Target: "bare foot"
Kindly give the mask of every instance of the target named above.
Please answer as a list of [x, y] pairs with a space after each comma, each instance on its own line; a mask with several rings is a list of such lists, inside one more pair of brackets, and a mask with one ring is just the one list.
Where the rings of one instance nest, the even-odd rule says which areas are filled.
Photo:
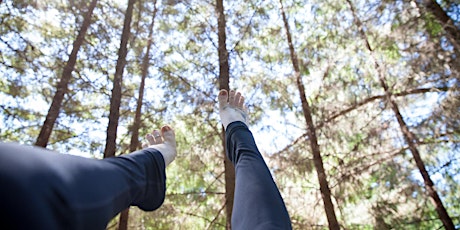
[[229, 124], [235, 121], [239, 121], [244, 122], [247, 126], [247, 115], [244, 109], [244, 98], [240, 92], [235, 93], [235, 91], [231, 89], [229, 93], [225, 90], [221, 90], [218, 96], [219, 108], [219, 112], [221, 119], [222, 125], [223, 123], [225, 130]]
[[161, 128], [161, 134], [159, 130], [154, 130], [150, 135], [150, 133], [146, 135], [146, 137], [149, 143], [149, 145], [144, 147], [150, 148], [153, 148], [157, 150], [162, 154], [165, 161], [166, 166], [170, 164], [175, 158], [177, 153], [176, 146], [175, 134], [173, 129], [169, 126], [166, 125]]

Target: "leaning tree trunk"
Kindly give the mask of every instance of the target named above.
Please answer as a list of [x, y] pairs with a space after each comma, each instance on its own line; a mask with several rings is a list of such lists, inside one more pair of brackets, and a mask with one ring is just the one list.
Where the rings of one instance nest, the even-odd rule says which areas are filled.
[[305, 91], [300, 72], [300, 69], [296, 53], [293, 45], [290, 31], [288, 23], [285, 12], [283, 7], [282, 0], [280, 0], [280, 8], [285, 29], [290, 52], [291, 60], [293, 67], [297, 85], [299, 92], [304, 116], [308, 129], [307, 133], [309, 138], [310, 144], [311, 149], [313, 154], [313, 160], [320, 186], [320, 190], [322, 197], [329, 226], [329, 229], [340, 229], [339, 223], [338, 223], [335, 212], [331, 197], [331, 192], [328, 183], [320, 151], [316, 134], [316, 129], [312, 117], [311, 109], [306, 97]]
[[[132, 127], [132, 134], [130, 142], [129, 151], [132, 152], [136, 151], [139, 145], [139, 131], [141, 124], [141, 114], [143, 102], [145, 84], [145, 80], [148, 74], [149, 63], [150, 57], [150, 52], [153, 41], [152, 37], [153, 33], [154, 24], [157, 11], [156, 0], [152, 3], [154, 4], [154, 9], [151, 23], [149, 27], [149, 33], [148, 37], [146, 53], [143, 57], [141, 69], [142, 72], [141, 77], [141, 82], [139, 87], [139, 91], [136, 110], [135, 112], [135, 116]], [[128, 230], [129, 211], [129, 207], [120, 213], [119, 225], [118, 230]]]
[[[226, 46], [226, 24], [224, 11], [223, 0], [216, 0], [216, 9], [218, 17], [218, 45], [219, 67], [219, 89], [224, 89], [229, 90], [229, 68], [228, 52]], [[222, 135], [224, 153], [225, 181], [226, 222], [226, 228], [231, 230], [231, 218], [232, 214], [234, 197], [235, 181], [235, 172], [234, 167], [229, 159], [225, 155], [226, 149], [225, 136], [225, 132], [222, 126]]]
[[127, 47], [131, 32], [130, 32], [133, 9], [134, 4], [136, 0], [129, 0], [125, 16], [123, 29], [121, 37], [121, 41], [118, 53], [118, 58], [116, 66], [116, 70], [114, 75], [113, 84], [112, 94], [110, 102], [110, 106], [109, 121], [107, 131], [107, 136], [105, 149], [104, 154], [104, 158], [115, 156], [117, 132], [119, 116], [119, 109], [121, 104], [122, 78], [124, 68], [126, 64], [126, 58], [128, 50]]
[[76, 39], [73, 44], [73, 48], [66, 64], [64, 68], [59, 82], [56, 87], [57, 89], [49, 109], [43, 125], [41, 128], [40, 132], [35, 144], [37, 146], [46, 147], [47, 145], [55, 123], [59, 115], [62, 104], [64, 97], [68, 90], [68, 85], [72, 76], [73, 71], [76, 63], [78, 53], [84, 41], [84, 38], [89, 27], [91, 23], [92, 14], [97, 3], [97, 0], [92, 0], [86, 13], [81, 27]]
[[419, 8], [423, 9], [427, 12], [432, 14], [442, 25], [446, 33], [449, 40], [458, 52], [460, 52], [460, 32], [459, 28], [455, 25], [453, 21], [443, 9], [436, 0], [422, 0], [421, 3], [419, 1], [415, 1], [419, 6]]
[[381, 87], [385, 90], [385, 98], [394, 114], [400, 127], [403, 136], [406, 142], [407, 143], [423, 179], [425, 187], [438, 215], [446, 230], [454, 230], [455, 228], [452, 220], [448, 214], [436, 190], [428, 172], [417, 148], [417, 139], [414, 133], [410, 131], [400, 112], [399, 108], [393, 97], [392, 93], [386, 82], [384, 72], [374, 56], [374, 52], [370, 44], [361, 22], [357, 16], [353, 5], [350, 0], [346, 0], [350, 7], [356, 25], [374, 64], [375, 68], [378, 72], [378, 76]]

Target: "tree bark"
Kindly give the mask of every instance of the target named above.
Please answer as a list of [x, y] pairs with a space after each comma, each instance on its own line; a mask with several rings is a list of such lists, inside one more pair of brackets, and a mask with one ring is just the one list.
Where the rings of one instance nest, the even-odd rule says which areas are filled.
[[285, 29], [290, 52], [291, 60], [293, 67], [297, 85], [301, 101], [304, 117], [309, 131], [307, 131], [313, 156], [314, 165], [316, 170], [320, 186], [320, 190], [322, 197], [329, 226], [329, 229], [340, 229], [340, 226], [337, 220], [334, 208], [331, 197], [331, 192], [328, 183], [323, 163], [317, 138], [316, 133], [316, 129], [312, 117], [311, 109], [306, 97], [301, 75], [297, 56], [293, 45], [288, 23], [286, 15], [283, 7], [282, 0], [280, 0], [280, 8]]
[[[139, 131], [141, 124], [141, 116], [143, 101], [145, 84], [145, 80], [148, 74], [149, 63], [150, 57], [150, 52], [153, 41], [152, 34], [153, 36], [153, 31], [156, 14], [157, 13], [156, 0], [154, 0], [153, 5], [154, 5], [154, 9], [151, 23], [149, 27], [149, 32], [147, 44], [146, 51], [145, 55], [143, 57], [141, 71], [142, 71], [141, 76], [141, 83], [140, 83], [138, 96], [137, 105], [135, 113], [135, 116], [132, 127], [132, 134], [129, 148], [129, 152], [133, 152], [137, 150], [139, 146]], [[119, 221], [119, 225], [118, 230], [128, 230], [129, 214], [129, 208], [128, 208], [121, 212]]]
[[[226, 24], [224, 11], [223, 0], [216, 0], [216, 10], [218, 17], [218, 45], [219, 67], [219, 89], [224, 89], [229, 90], [229, 68], [228, 52], [226, 46]], [[233, 208], [234, 197], [235, 181], [235, 171], [234, 167], [231, 162], [226, 156], [226, 152], [225, 131], [222, 125], [223, 153], [224, 157], [225, 179], [225, 184], [226, 220], [226, 228], [231, 230], [231, 219]]]
[[86, 13], [81, 27], [76, 39], [73, 44], [73, 47], [71, 53], [65, 66], [62, 73], [61, 78], [56, 87], [57, 89], [49, 109], [43, 125], [41, 128], [40, 132], [35, 144], [37, 146], [46, 147], [47, 145], [55, 123], [59, 115], [62, 104], [64, 97], [68, 90], [68, 85], [72, 76], [72, 73], [75, 67], [76, 62], [79, 50], [83, 43], [87, 31], [91, 23], [92, 14], [97, 3], [97, 0], [92, 0]]
[[119, 110], [121, 103], [122, 78], [124, 70], [126, 63], [126, 58], [128, 50], [127, 47], [129, 40], [131, 32], [130, 32], [133, 9], [134, 4], [136, 0], [129, 0], [125, 16], [120, 46], [118, 53], [118, 58], [116, 66], [116, 70], [114, 75], [113, 84], [112, 94], [110, 102], [110, 106], [109, 121], [107, 131], [107, 136], [105, 149], [104, 154], [104, 158], [111, 157], [115, 156], [117, 132], [119, 116]]
[[445, 229], [450, 230], [454, 230], [455, 228], [452, 220], [448, 214], [436, 190], [428, 172], [417, 148], [418, 143], [416, 135], [410, 131], [400, 112], [399, 108], [393, 97], [392, 93], [386, 82], [384, 72], [374, 56], [373, 51], [366, 34], [362, 27], [362, 23], [357, 16], [353, 5], [350, 0], [346, 0], [351, 10], [356, 25], [374, 64], [375, 68], [378, 72], [378, 76], [381, 87], [385, 90], [385, 98], [394, 114], [400, 127], [403, 136], [412, 154], [418, 168], [422, 176], [425, 186], [425, 187], [439, 217], [443, 224]]

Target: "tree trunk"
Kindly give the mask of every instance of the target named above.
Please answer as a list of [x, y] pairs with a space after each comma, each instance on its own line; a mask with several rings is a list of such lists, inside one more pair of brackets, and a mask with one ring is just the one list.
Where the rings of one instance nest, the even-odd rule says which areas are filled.
[[314, 165], [316, 170], [320, 186], [320, 190], [322, 197], [329, 226], [329, 229], [340, 229], [339, 223], [338, 223], [335, 212], [331, 197], [331, 192], [328, 183], [326, 174], [324, 168], [319, 146], [316, 134], [316, 129], [312, 117], [311, 109], [309, 104], [306, 98], [305, 91], [300, 72], [300, 69], [296, 53], [293, 45], [288, 23], [285, 12], [283, 7], [282, 0], [280, 0], [280, 8], [285, 29], [291, 57], [291, 60], [293, 67], [297, 85], [299, 92], [304, 116], [308, 129], [308, 135], [313, 156]]
[[378, 72], [379, 81], [381, 86], [385, 92], [385, 97], [395, 115], [404, 138], [411, 152], [424, 181], [425, 187], [438, 215], [446, 230], [454, 230], [455, 227], [442, 202], [426, 169], [417, 147], [417, 137], [409, 129], [401, 114], [398, 106], [394, 99], [391, 91], [386, 83], [384, 72], [374, 56], [372, 47], [371, 47], [366, 34], [362, 27], [362, 23], [357, 16], [354, 8], [350, 0], [347, 0], [360, 34], [369, 52], [375, 67]]
[[120, 46], [118, 53], [118, 58], [116, 66], [116, 70], [114, 75], [113, 84], [112, 94], [110, 102], [110, 106], [109, 121], [107, 131], [107, 136], [105, 149], [104, 154], [104, 158], [115, 156], [117, 132], [119, 116], [119, 110], [121, 103], [122, 79], [124, 68], [126, 64], [126, 58], [128, 50], [127, 47], [129, 40], [131, 32], [130, 31], [133, 9], [134, 4], [136, 0], [129, 0], [125, 16], [123, 29], [121, 37], [121, 41]]
[[[228, 52], [226, 46], [226, 24], [224, 11], [223, 0], [216, 0], [216, 9], [218, 17], [218, 45], [219, 67], [219, 89], [224, 89], [229, 90], [229, 68]], [[229, 159], [225, 156], [226, 151], [225, 132], [222, 126], [222, 135], [224, 154], [225, 179], [226, 217], [226, 228], [231, 230], [231, 218], [232, 214], [234, 197], [235, 181], [235, 171], [234, 167]]]
[[[153, 41], [152, 37], [156, 13], [157, 13], [156, 0], [152, 3], [154, 4], [154, 9], [151, 23], [149, 27], [149, 32], [146, 52], [143, 58], [142, 63], [142, 67], [141, 72], [142, 70], [141, 82], [139, 87], [139, 91], [136, 110], [135, 112], [135, 116], [132, 127], [132, 134], [130, 142], [129, 151], [132, 152], [136, 151], [139, 145], [139, 131], [141, 123], [141, 114], [143, 102], [145, 84], [145, 80], [148, 74], [148, 70], [150, 57], [150, 52]], [[128, 208], [121, 212], [120, 217], [118, 230], [127, 230], [128, 228], [129, 212], [129, 208]]]
[[92, 14], [97, 3], [97, 0], [92, 0], [86, 13], [81, 27], [76, 39], [73, 44], [73, 48], [66, 64], [63, 70], [61, 78], [59, 82], [56, 87], [57, 89], [49, 109], [45, 120], [35, 144], [37, 146], [46, 147], [47, 145], [55, 123], [59, 115], [59, 114], [65, 94], [67, 93], [68, 87], [76, 62], [78, 53], [84, 41], [84, 38], [89, 27], [91, 23]]
[[[443, 24], [443, 27], [447, 34], [447, 36], [457, 51], [460, 52], [460, 31], [455, 25], [453, 21], [442, 8], [435, 0], [423, 0], [422, 3], [425, 9], [430, 13], [442, 24]], [[419, 1], [415, 1], [418, 4], [421, 9]]]
[[376, 68], [379, 72], [379, 80], [382, 87], [385, 91], [386, 95], [386, 100], [389, 102], [390, 106], [396, 117], [402, 133], [406, 142], [407, 143], [415, 161], [424, 181], [426, 189], [437, 212], [440, 219], [447, 230], [454, 230], [455, 228], [452, 220], [448, 214], [439, 196], [427, 170], [418, 150], [417, 145], [417, 139], [415, 135], [409, 129], [401, 114], [397, 104], [394, 100], [391, 92], [385, 81], [385, 80], [379, 65], [376, 61], [375, 64]]

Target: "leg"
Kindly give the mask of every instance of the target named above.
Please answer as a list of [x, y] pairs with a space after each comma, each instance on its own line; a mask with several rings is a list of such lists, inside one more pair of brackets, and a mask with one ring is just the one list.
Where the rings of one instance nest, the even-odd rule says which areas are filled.
[[291, 229], [290, 219], [284, 203], [277, 187], [271, 176], [270, 172], [255, 144], [253, 137], [246, 124], [246, 115], [243, 109], [244, 98], [239, 93], [235, 94], [232, 90], [228, 95], [226, 91], [221, 91], [219, 95], [219, 105], [221, 118], [226, 130], [227, 155], [234, 164], [236, 172], [236, 183], [234, 203], [232, 219], [232, 229]]
[[[0, 183], [2, 187], [0, 191], [0, 219], [1, 225], [7, 229], [104, 229], [109, 220], [118, 213], [131, 205], [135, 205], [145, 210], [153, 210], [161, 206], [165, 195], [165, 157], [156, 149], [154, 145], [132, 154], [100, 160], [90, 159], [69, 155], [55, 153], [41, 148], [29, 147], [14, 144], [0, 143]], [[163, 139], [175, 142], [173, 131], [165, 129], [163, 133]], [[158, 141], [157, 144], [161, 146], [167, 144]]]

